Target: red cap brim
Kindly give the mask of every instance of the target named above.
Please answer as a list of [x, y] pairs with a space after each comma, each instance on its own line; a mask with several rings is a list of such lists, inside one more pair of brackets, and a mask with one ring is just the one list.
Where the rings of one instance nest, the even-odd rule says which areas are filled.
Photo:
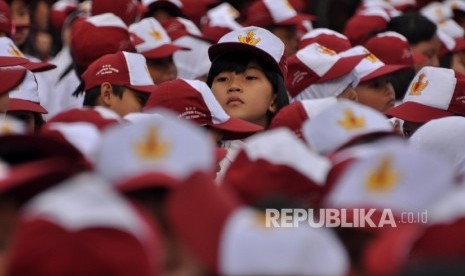
[[58, 66], [55, 65], [47, 62], [33, 62], [31, 61], [23, 65], [24, 67], [33, 72], [42, 72], [54, 69]]
[[[137, 86], [131, 85], [123, 85], [125, 86], [136, 91], [137, 92], [148, 93], [152, 93], [154, 90], [156, 86], [154, 85]], [[86, 90], [87, 92], [87, 89]]]
[[154, 172], [146, 173], [140, 174], [134, 177], [129, 178], [123, 181], [116, 184], [117, 190], [123, 193], [127, 193], [142, 190], [161, 188], [171, 188], [178, 187], [181, 183], [180, 181], [164, 173]]
[[16, 165], [8, 169], [6, 176], [0, 182], [0, 193], [3, 194], [10, 192], [17, 192], [24, 196], [29, 197], [38, 193], [53, 185], [58, 183], [70, 176], [76, 171], [75, 166], [69, 159], [58, 157], [35, 161], [33, 161], [22, 164]]
[[83, 122], [91, 124], [96, 126], [99, 130], [103, 130], [110, 126], [120, 123], [116, 117], [107, 117], [101, 114], [93, 108], [75, 108], [64, 111], [60, 112], [55, 115], [49, 119], [42, 129], [46, 128], [53, 123], [70, 123]]
[[8, 111], [29, 111], [38, 113], [43, 114], [48, 114], [48, 111], [39, 104], [31, 101], [21, 99], [11, 98], [10, 99], [8, 107]]
[[90, 168], [90, 165], [81, 152], [69, 143], [54, 138], [37, 135], [7, 135], [5, 136], [0, 136], [0, 158], [9, 163], [14, 162], [18, 162], [18, 159], [24, 159], [26, 160], [31, 159], [35, 160], [53, 157], [64, 157], [73, 160], [76, 168]]
[[217, 129], [223, 131], [224, 136], [223, 137], [224, 140], [233, 140], [242, 139], [247, 137], [253, 134], [263, 130], [264, 128], [255, 124], [239, 119], [235, 118], [231, 118], [224, 123], [216, 124], [210, 124], [211, 128]]
[[344, 57], [337, 61], [326, 74], [321, 77], [316, 83], [319, 83], [335, 79], [339, 77], [341, 77], [349, 73], [364, 59], [366, 55], [358, 55], [356, 56]]
[[398, 118], [407, 121], [417, 123], [425, 123], [431, 120], [456, 115], [449, 111], [444, 110], [432, 107], [412, 101], [408, 101], [384, 111], [386, 115]]
[[8, 68], [10, 69], [0, 69], [0, 79], [1, 77], [0, 86], [0, 95], [3, 95], [14, 89], [19, 85], [21, 84], [24, 79], [26, 75], [27, 70], [23, 68], [16, 68], [12, 69]]
[[410, 66], [404, 65], [385, 65], [379, 68], [362, 78], [361, 78], [360, 82], [363, 82], [392, 73], [409, 67]]
[[23, 65], [29, 62], [29, 61], [27, 58], [19, 57], [1, 56], [0, 59], [0, 67], [13, 66], [19, 65]]
[[141, 53], [141, 54], [148, 59], [158, 59], [167, 57], [171, 56], [174, 52], [181, 50], [190, 50], [190, 48], [183, 47], [172, 44], [165, 44], [158, 47], [157, 48]]

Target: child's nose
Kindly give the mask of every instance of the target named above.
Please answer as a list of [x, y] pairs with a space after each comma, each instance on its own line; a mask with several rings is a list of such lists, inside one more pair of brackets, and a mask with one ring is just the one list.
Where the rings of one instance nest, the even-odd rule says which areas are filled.
[[232, 78], [229, 84], [228, 92], [236, 92], [241, 91], [241, 85], [238, 79], [239, 78]]

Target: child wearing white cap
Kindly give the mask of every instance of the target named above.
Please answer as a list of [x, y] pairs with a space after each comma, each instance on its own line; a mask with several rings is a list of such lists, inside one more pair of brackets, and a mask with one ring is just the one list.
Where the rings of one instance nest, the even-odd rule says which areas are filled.
[[354, 89], [358, 84], [360, 80], [354, 69], [364, 58], [364, 54], [343, 57], [339, 55], [333, 50], [315, 42], [308, 45], [299, 51], [288, 59], [288, 74], [286, 80], [286, 86], [292, 98], [292, 101], [310, 99], [314, 99], [330, 97], [346, 98], [357, 102], [357, 95]]
[[28, 70], [24, 79], [16, 88], [10, 91], [9, 98], [10, 98], [7, 113], [12, 116], [22, 121], [26, 124], [29, 133], [35, 133], [40, 129], [44, 122], [42, 115], [48, 113], [46, 109], [40, 104], [39, 98], [38, 85], [34, 73]]
[[450, 69], [438, 67], [425, 66], [419, 71], [411, 82], [403, 99], [402, 103], [385, 111], [386, 115], [394, 117], [403, 120], [402, 130], [405, 137], [409, 137], [421, 126], [431, 120], [451, 116], [465, 116], [465, 108], [463, 100], [464, 95], [465, 75]]
[[262, 28], [251, 26], [224, 35], [217, 44], [209, 47], [209, 56], [212, 63], [206, 83], [211, 87], [213, 93], [225, 111], [232, 117], [239, 118], [262, 126], [266, 128], [275, 114], [290, 101], [285, 87], [284, 80], [287, 70], [284, 44], [272, 33]]
[[188, 51], [176, 51], [172, 56], [178, 72], [178, 78], [206, 81], [207, 76], [211, 63], [208, 57], [208, 48], [211, 46], [212, 42], [199, 28], [193, 21], [180, 17], [169, 19], [161, 23], [163, 27], [169, 36], [173, 43], [182, 47], [191, 49]]
[[[269, 31], [259, 27], [252, 26], [229, 32], [220, 39], [217, 44], [210, 47], [208, 53], [212, 64], [207, 79], [207, 83], [216, 99], [227, 114], [233, 118], [237, 118], [267, 128], [275, 114], [283, 107], [289, 103], [289, 97], [285, 85], [285, 77], [287, 73], [287, 60], [284, 43], [276, 36]], [[219, 180], [238, 150], [245, 144], [240, 139], [223, 143], [223, 147], [228, 149], [228, 154], [220, 164], [222, 170], [218, 175]]]
[[173, 59], [173, 55], [176, 51], [183, 50], [189, 50], [189, 48], [183, 47], [173, 44], [167, 33], [159, 22], [153, 18], [146, 18], [129, 26], [129, 30], [131, 34], [137, 52], [142, 54], [146, 59], [149, 72], [155, 84], [159, 84], [163, 82], [173, 80], [177, 78], [177, 69]]
[[393, 73], [406, 68], [406, 65], [396, 65], [386, 64], [383, 62], [376, 56], [363, 46], [359, 45], [352, 48], [341, 53], [341, 56], [352, 56], [364, 54], [365, 58], [355, 67], [355, 73], [360, 77], [360, 82], [355, 89], [357, 93], [358, 101], [363, 104], [382, 112], [394, 106], [395, 102], [395, 93], [394, 88], [390, 80], [390, 75]]
[[[19, 85], [24, 79], [26, 75], [27, 71], [24, 67], [18, 66], [2, 67], [5, 66], [9, 66], [9, 62], [12, 61], [15, 65], [16, 58], [11, 59], [8, 57], [0, 57], [0, 74], [2, 81], [0, 84], [0, 112], [4, 113], [7, 109], [9, 102], [9, 97], [8, 92]], [[20, 59], [18, 64], [22, 63]]]

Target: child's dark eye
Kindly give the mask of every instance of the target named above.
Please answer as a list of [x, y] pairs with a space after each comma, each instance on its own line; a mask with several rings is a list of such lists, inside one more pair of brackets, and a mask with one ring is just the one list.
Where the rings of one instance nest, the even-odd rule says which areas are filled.
[[372, 82], [370, 86], [375, 89], [379, 89], [384, 87], [388, 85], [390, 82], [391, 81], [387, 78], [381, 80], [377, 80], [373, 82]]
[[148, 95], [144, 95], [138, 94], [136, 95], [136, 99], [142, 106], [146, 106], [145, 105], [148, 99]]
[[216, 82], [224, 82], [228, 79], [225, 77], [218, 77], [213, 80]]
[[258, 77], [254, 76], [246, 76], [246, 79], [249, 80], [253, 80], [258, 79]]
[[382, 82], [377, 81], [375, 83], [374, 81], [371, 85], [371, 87], [376, 89], [380, 88], [382, 84], [380, 83]]
[[28, 114], [20, 114], [16, 117], [20, 120], [24, 122], [27, 122], [32, 121], [33, 118], [32, 115]]

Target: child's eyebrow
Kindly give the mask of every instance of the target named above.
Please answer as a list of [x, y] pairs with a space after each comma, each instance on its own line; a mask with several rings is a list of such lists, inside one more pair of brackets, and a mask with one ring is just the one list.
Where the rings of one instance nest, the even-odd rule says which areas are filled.
[[262, 71], [260, 70], [262, 70], [260, 66], [254, 65], [248, 65], [246, 69], [254, 69]]

